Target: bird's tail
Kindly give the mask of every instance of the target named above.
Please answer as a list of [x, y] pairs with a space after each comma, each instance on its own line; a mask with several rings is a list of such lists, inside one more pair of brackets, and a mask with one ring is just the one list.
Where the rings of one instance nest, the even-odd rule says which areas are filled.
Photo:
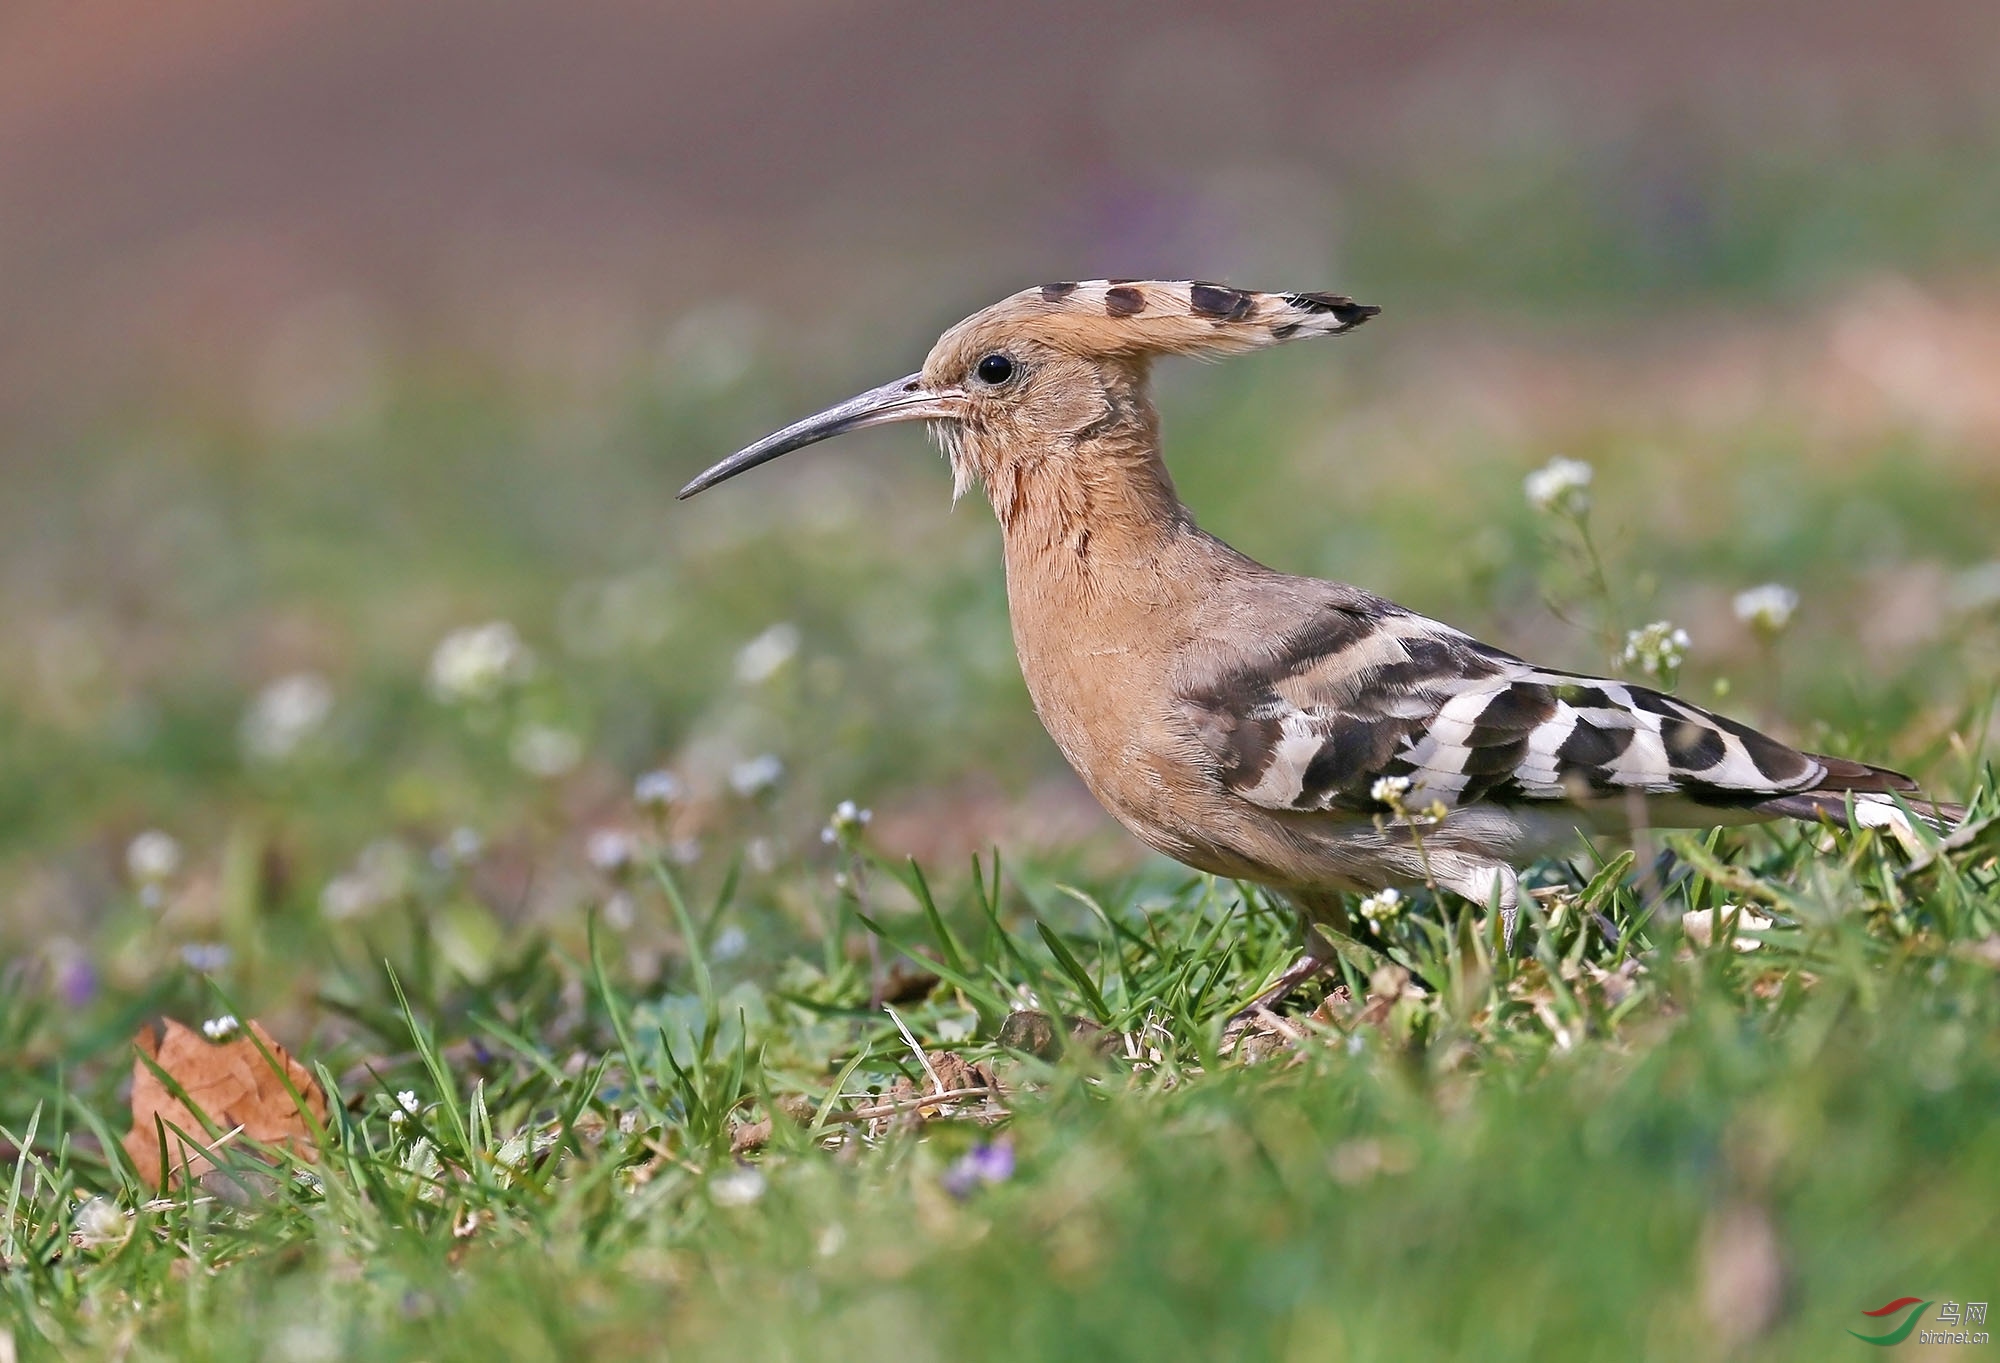
[[1855, 761], [1815, 754], [1813, 758], [1825, 768], [1825, 776], [1818, 787], [1762, 802], [1756, 807], [1763, 812], [1813, 822], [1827, 822], [1841, 828], [1864, 827], [1887, 828], [1904, 836], [1912, 833], [1904, 809], [1941, 832], [1963, 823], [1967, 811], [1964, 805], [1939, 802], [1926, 795], [1915, 781], [1903, 773]]

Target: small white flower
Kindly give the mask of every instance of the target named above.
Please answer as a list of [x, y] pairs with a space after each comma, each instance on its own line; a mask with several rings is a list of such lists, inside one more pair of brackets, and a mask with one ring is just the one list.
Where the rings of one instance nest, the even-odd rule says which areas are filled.
[[719, 932], [711, 945], [709, 955], [716, 962], [726, 962], [741, 956], [749, 946], [749, 938], [744, 928], [731, 923]]
[[1524, 482], [1524, 490], [1529, 505], [1538, 512], [1580, 515], [1589, 508], [1590, 502], [1588, 490], [1594, 477], [1593, 467], [1583, 461], [1557, 457], [1529, 475]]
[[729, 774], [729, 785], [739, 797], [750, 798], [766, 792], [776, 786], [784, 774], [784, 763], [775, 755], [767, 753], [735, 764]]
[[259, 692], [244, 715], [238, 734], [245, 755], [256, 761], [277, 762], [291, 756], [323, 728], [335, 701], [331, 685], [317, 673], [302, 672], [273, 681]]
[[1402, 776], [1384, 776], [1376, 779], [1371, 786], [1371, 799], [1376, 803], [1388, 806], [1393, 806], [1402, 800], [1409, 792], [1413, 785], [1409, 777]]
[[1662, 683], [1671, 683], [1684, 662], [1692, 641], [1687, 632], [1667, 621], [1655, 621], [1642, 628], [1628, 632], [1620, 660], [1626, 667], [1634, 667]]
[[510, 756], [515, 765], [531, 775], [547, 779], [562, 776], [575, 768], [583, 756], [582, 740], [570, 731], [543, 724], [526, 724], [517, 730], [510, 745]]
[[858, 841], [861, 833], [872, 819], [872, 810], [860, 808], [852, 799], [841, 801], [835, 810], [829, 823], [822, 829], [821, 838], [824, 844], [851, 847]]
[[112, 1200], [101, 1196], [92, 1196], [79, 1205], [74, 1216], [74, 1233], [78, 1242], [85, 1247], [99, 1247], [123, 1242], [129, 1234], [130, 1224], [127, 1217]]
[[711, 1199], [718, 1205], [728, 1207], [739, 1207], [753, 1204], [761, 1198], [765, 1190], [765, 1179], [757, 1169], [745, 1165], [730, 1170], [711, 1179], [708, 1186]]
[[173, 878], [182, 864], [182, 848], [178, 841], [163, 831], [154, 829], [142, 832], [133, 838], [126, 849], [126, 867], [132, 879], [142, 885], [156, 885]]
[[1403, 914], [1404, 908], [1400, 892], [1391, 886], [1361, 900], [1358, 911], [1378, 935], [1383, 927]]
[[797, 627], [786, 621], [771, 626], [746, 644], [738, 653], [735, 664], [735, 674], [738, 681], [746, 685], [757, 685], [767, 681], [795, 657], [800, 647], [801, 635]]
[[493, 701], [510, 685], [526, 680], [534, 671], [534, 657], [510, 622], [494, 621], [484, 625], [459, 629], [447, 635], [434, 649], [429, 670], [429, 686], [436, 699], [449, 704]]
[[1788, 626], [1799, 604], [1798, 592], [1774, 581], [1737, 593], [1733, 600], [1733, 610], [1738, 619], [1765, 637], [1774, 637]]
[[242, 1025], [234, 1014], [226, 1014], [218, 1017], [205, 1020], [201, 1025], [202, 1032], [212, 1042], [221, 1042], [236, 1034]]
[[587, 858], [596, 869], [608, 875], [616, 875], [627, 869], [634, 859], [636, 852], [632, 839], [621, 830], [607, 828], [594, 831], [587, 840], [586, 849]]
[[421, 1103], [415, 1091], [404, 1090], [397, 1093], [394, 1107], [389, 1112], [389, 1121], [395, 1125], [402, 1125], [409, 1116], [418, 1114], [421, 1110]]
[[634, 801], [643, 809], [655, 814], [663, 814], [686, 797], [685, 785], [677, 774], [670, 770], [662, 768], [647, 772], [639, 777], [634, 784]]

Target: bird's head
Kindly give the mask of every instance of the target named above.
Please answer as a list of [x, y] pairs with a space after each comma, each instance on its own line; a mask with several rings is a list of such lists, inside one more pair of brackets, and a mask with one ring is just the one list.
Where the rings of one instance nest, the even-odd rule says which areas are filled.
[[1342, 334], [1380, 311], [1328, 293], [1259, 293], [1203, 282], [1095, 281], [1045, 285], [1010, 296], [951, 327], [934, 345], [921, 370], [803, 419], [729, 457], [696, 477], [679, 494], [683, 499], [760, 464], [829, 437], [872, 426], [916, 420], [929, 421], [951, 457], [958, 492], [978, 478], [992, 491], [997, 477], [1023, 460], [1074, 459], [1087, 462], [1125, 446], [1150, 445], [1152, 414], [1143, 394], [1148, 365], [1159, 354], [1217, 358], [1309, 336]]

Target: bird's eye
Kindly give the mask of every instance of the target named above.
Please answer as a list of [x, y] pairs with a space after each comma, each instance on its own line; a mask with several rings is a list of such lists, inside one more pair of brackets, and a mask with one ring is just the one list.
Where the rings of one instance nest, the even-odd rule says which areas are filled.
[[985, 356], [978, 363], [975, 369], [975, 373], [978, 379], [989, 385], [997, 385], [1005, 383], [1015, 372], [1014, 362], [1005, 355], [996, 353]]

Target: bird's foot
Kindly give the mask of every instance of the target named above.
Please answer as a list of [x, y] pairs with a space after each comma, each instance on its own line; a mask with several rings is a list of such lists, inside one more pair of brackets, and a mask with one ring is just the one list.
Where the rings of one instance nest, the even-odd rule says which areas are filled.
[[1309, 944], [1308, 949], [1264, 990], [1230, 1017], [1225, 1027], [1234, 1027], [1246, 1022], [1261, 1012], [1272, 1009], [1299, 987], [1316, 976], [1335, 970], [1338, 958], [1331, 950], [1316, 950]]

